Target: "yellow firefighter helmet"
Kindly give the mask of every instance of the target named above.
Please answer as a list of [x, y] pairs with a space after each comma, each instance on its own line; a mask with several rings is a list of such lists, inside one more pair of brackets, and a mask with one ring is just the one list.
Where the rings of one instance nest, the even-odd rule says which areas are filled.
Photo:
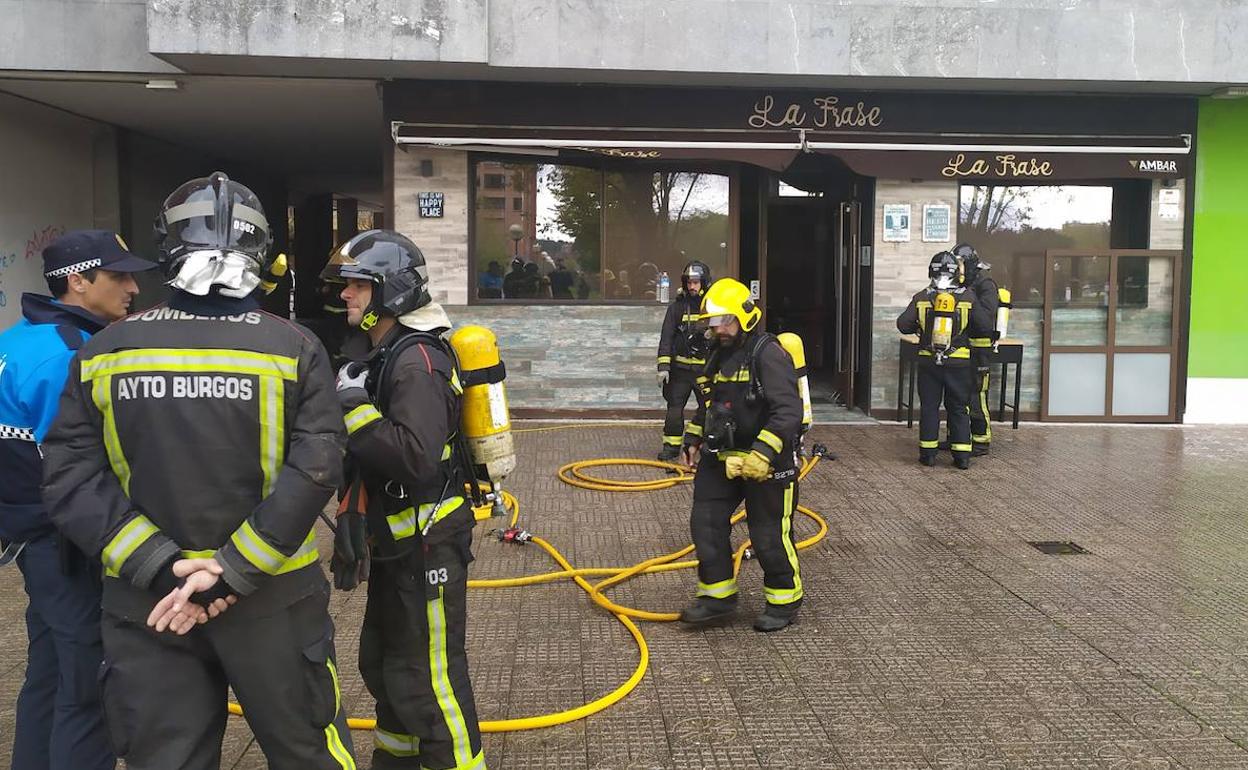
[[729, 278], [720, 278], [705, 292], [701, 307], [701, 318], [714, 327], [726, 316], [736, 317], [743, 332], [751, 331], [757, 324], [761, 317], [761, 311], [753, 302], [749, 288], [737, 280]]

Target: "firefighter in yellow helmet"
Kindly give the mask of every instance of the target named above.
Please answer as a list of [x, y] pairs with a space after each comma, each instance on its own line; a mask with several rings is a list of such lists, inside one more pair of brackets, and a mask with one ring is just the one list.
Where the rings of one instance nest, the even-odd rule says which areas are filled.
[[942, 399], [947, 415], [948, 437], [955, 467], [968, 470], [972, 450], [968, 407], [972, 381], [968, 373], [971, 366], [970, 338], [989, 335], [991, 331], [991, 320], [971, 290], [960, 284], [960, 264], [951, 252], [943, 251], [934, 255], [929, 265], [930, 285], [917, 293], [897, 320], [897, 328], [902, 334], [919, 334], [918, 387], [920, 402], [920, 463], [930, 466], [934, 465], [939, 446], [939, 415]]
[[796, 444], [802, 428], [803, 408], [793, 361], [775, 337], [757, 328], [762, 313], [751, 300], [749, 289], [734, 279], [720, 279], [705, 293], [700, 314], [713, 333], [709, 358], [699, 382], [698, 411], [686, 430], [681, 450], [686, 464], [696, 468], [691, 528], [699, 562], [696, 598], [679, 616], [686, 625], [699, 626], [725, 619], [735, 612], [738, 591], [732, 563], [731, 516], [744, 499], [748, 512], [749, 533], [764, 573], [765, 609], [753, 624], [756, 631], [778, 631], [794, 621], [804, 593], [791, 523], [797, 500]]

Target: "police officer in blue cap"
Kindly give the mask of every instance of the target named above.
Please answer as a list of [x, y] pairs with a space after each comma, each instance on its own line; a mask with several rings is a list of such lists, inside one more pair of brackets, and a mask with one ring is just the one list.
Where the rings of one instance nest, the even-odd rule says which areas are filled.
[[30, 600], [26, 616], [29, 642], [25, 680], [18, 699], [12, 764], [13, 770], [114, 769], [115, 761], [103, 723], [97, 681], [101, 660], [99, 563], [92, 565], [73, 545], [59, 537], [40, 501], [41, 456], [39, 447], [53, 420], [72, 356], [88, 337], [126, 314], [138, 288], [133, 274], [157, 266], [132, 254], [118, 234], [102, 230], [70, 231], [43, 249], [44, 273], [51, 297], [26, 292], [22, 298], [22, 320], [0, 335], [0, 539], [5, 547], [0, 562], [18, 562]]

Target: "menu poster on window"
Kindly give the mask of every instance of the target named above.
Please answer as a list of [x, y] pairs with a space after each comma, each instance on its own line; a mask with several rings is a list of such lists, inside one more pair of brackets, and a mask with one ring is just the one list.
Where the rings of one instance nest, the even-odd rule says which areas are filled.
[[883, 204], [883, 241], [888, 242], [907, 242], [911, 241], [910, 232], [910, 226], [911, 208], [910, 204]]
[[934, 242], [945, 243], [951, 241], [951, 206], [943, 204], [925, 204], [923, 208], [923, 224], [922, 241], [927, 242]]

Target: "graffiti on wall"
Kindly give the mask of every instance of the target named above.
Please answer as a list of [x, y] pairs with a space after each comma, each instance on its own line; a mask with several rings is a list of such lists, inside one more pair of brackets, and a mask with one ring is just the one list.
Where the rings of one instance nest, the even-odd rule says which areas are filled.
[[0, 251], [0, 308], [8, 307], [9, 297], [5, 287], [5, 275], [9, 268], [18, 263], [20, 259], [24, 261], [42, 258], [42, 250], [55, 239], [66, 232], [64, 227], [54, 225], [50, 225], [33, 231], [31, 237], [27, 239], [21, 257], [14, 251]]

